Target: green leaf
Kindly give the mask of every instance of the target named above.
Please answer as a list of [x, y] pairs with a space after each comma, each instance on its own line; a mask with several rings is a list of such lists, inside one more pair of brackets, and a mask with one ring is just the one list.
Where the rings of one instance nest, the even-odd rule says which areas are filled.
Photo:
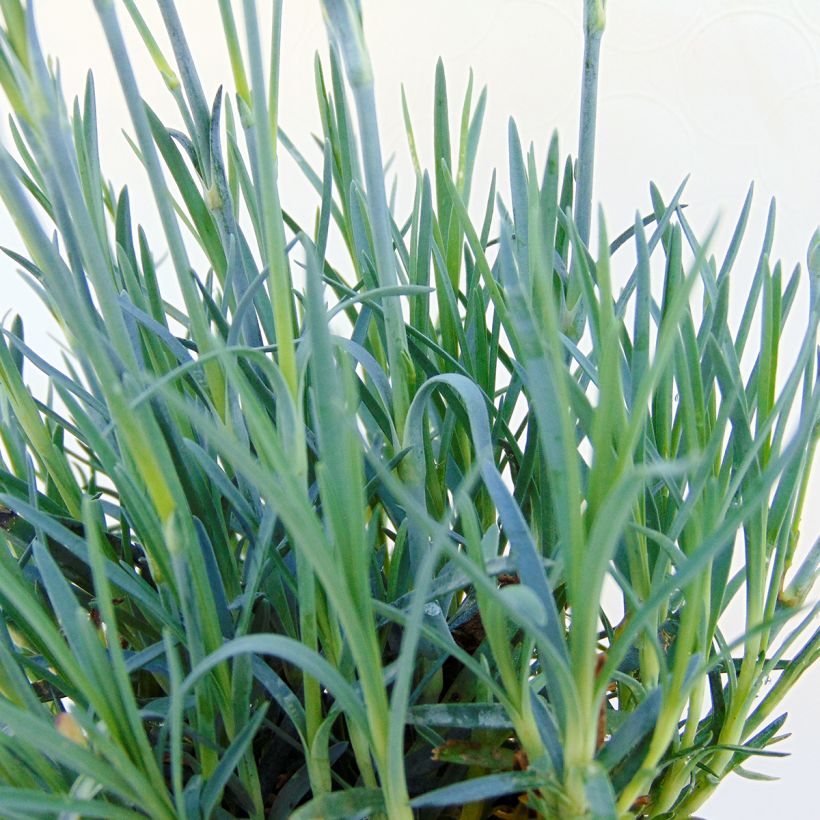
[[615, 795], [605, 769], [597, 763], [592, 763], [587, 766], [583, 773], [584, 791], [590, 814], [597, 820], [618, 820], [619, 814], [616, 807]]
[[295, 810], [290, 816], [292, 820], [361, 820], [373, 814], [383, 810], [384, 804], [382, 793], [379, 789], [349, 788], [343, 791], [339, 791], [317, 797]]
[[470, 703], [472, 704], [433, 704], [414, 706], [408, 710], [408, 723], [415, 725], [448, 728], [477, 729], [512, 729], [512, 723], [505, 709], [499, 704]]
[[232, 774], [250, 747], [266, 716], [266, 704], [257, 705], [257, 711], [250, 720], [235, 737], [228, 748], [214, 771], [209, 776], [203, 787], [200, 799], [200, 805], [202, 816], [206, 818], [210, 817], [220, 798], [223, 790]]
[[478, 777], [430, 791], [411, 800], [410, 806], [415, 809], [442, 807], [454, 805], [459, 806], [512, 794], [516, 794], [545, 785], [543, 775], [533, 771], [508, 772]]
[[63, 795], [47, 794], [37, 790], [8, 787], [0, 787], [0, 803], [7, 812], [20, 812], [23, 816], [32, 817], [36, 815], [70, 813], [77, 816], [107, 820], [137, 820], [145, 816], [143, 812], [125, 808], [111, 803], [98, 800], [91, 800]]

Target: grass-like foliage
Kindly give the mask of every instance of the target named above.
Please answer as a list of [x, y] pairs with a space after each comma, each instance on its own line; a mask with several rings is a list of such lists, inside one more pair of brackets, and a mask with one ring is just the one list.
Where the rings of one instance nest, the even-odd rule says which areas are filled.
[[[435, 72], [434, 168], [420, 168], [408, 113], [407, 130], [416, 175], [413, 210], [400, 214], [386, 188], [370, 66], [356, 2], [323, 0], [331, 49], [315, 70], [322, 129], [315, 145], [293, 146], [277, 122], [282, 0], [275, 1], [270, 64], [253, 0], [219, 2], [235, 94], [203, 90], [173, 0], [157, 0], [174, 54], [163, 51], [132, 0], [94, 0], [130, 113], [129, 138], [150, 182], [164, 235], [150, 236], [132, 220], [128, 191], [110, 184], [100, 167], [94, 83], [68, 107], [53, 67], [40, 50], [30, 1], [1, 0], [0, 81], [11, 111], [9, 148], [0, 150], [0, 194], [25, 246], [4, 251], [47, 305], [68, 346], [62, 363], [48, 362], [27, 346], [20, 318], [9, 321], [0, 341], [0, 502], [0, 816], [5, 817], [198, 818], [689, 817], [729, 772], [746, 773], [779, 737], [781, 698], [817, 657], [820, 640], [807, 599], [816, 574], [818, 546], [800, 567], [792, 566], [820, 413], [816, 368], [820, 289], [820, 234], [812, 241], [807, 268], [787, 276], [771, 259], [773, 210], [755, 270], [733, 274], [751, 203], [750, 192], [725, 258], [715, 259], [687, 222], [680, 189], [669, 200], [652, 187], [651, 208], [614, 241], [590, 217], [598, 53], [604, 24], [602, 0], [586, 0], [580, 159], [562, 163], [556, 140], [524, 153], [514, 124], [509, 128], [509, 192], [472, 185], [486, 95], [468, 91], [453, 131], [443, 70]], [[173, 129], [140, 96], [120, 27], [135, 24], [180, 111]], [[277, 161], [285, 152], [297, 160], [316, 195], [316, 224], [297, 225], [277, 184]], [[811, 300], [802, 345], [788, 364], [779, 355], [780, 336], [805, 276]], [[723, 634], [724, 612], [738, 598], [746, 609], [743, 635]], [[730, 286], [748, 294], [739, 324], [727, 320]], [[34, 397], [25, 383], [32, 367], [47, 374], [48, 395]], [[613, 287], [615, 263], [632, 274]]]

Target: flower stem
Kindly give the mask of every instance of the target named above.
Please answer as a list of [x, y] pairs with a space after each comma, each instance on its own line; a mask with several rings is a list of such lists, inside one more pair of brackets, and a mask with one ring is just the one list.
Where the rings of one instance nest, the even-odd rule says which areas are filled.
[[576, 194], [575, 221], [580, 236], [584, 244], [589, 244], [592, 204], [592, 196], [597, 109], [598, 81], [601, 42], [605, 26], [605, 0], [584, 0], [584, 49], [578, 157], [576, 167]]
[[[345, 65], [347, 78], [353, 91], [358, 118], [368, 210], [372, 228], [376, 267], [379, 283], [383, 288], [398, 284], [390, 215], [384, 183], [384, 174], [371, 65], [364, 41], [361, 21], [358, 12], [350, 0], [322, 0], [331, 40], [338, 49]], [[409, 404], [409, 382], [413, 374], [401, 304], [398, 296], [384, 301], [384, 315], [387, 350], [392, 387], [395, 424], [400, 441]]]

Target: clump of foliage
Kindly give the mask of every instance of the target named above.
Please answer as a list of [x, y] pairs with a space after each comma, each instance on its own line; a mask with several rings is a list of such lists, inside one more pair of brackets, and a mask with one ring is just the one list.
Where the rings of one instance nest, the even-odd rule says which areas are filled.
[[[407, 122], [416, 175], [413, 210], [400, 215], [386, 192], [370, 65], [353, 0], [323, 0], [330, 41], [329, 59], [315, 63], [322, 132], [311, 159], [289, 141], [276, 122], [282, 1], [273, 2], [272, 62], [265, 65], [255, 2], [219, 2], [236, 94], [205, 95], [173, 0], [157, 0], [174, 55], [163, 53], [133, 0], [94, 0], [130, 112], [132, 145], [150, 180], [164, 236], [151, 238], [132, 219], [127, 188], [117, 191], [100, 169], [93, 79], [70, 108], [37, 40], [31, 2], [1, 0], [0, 81], [10, 106], [12, 151], [0, 150], [0, 193], [26, 249], [5, 251], [46, 304], [68, 345], [59, 367], [28, 347], [19, 317], [0, 337], [0, 502], [0, 812], [3, 817], [206, 818], [500, 817], [591, 818], [689, 817], [724, 777], [770, 751], [784, 720], [777, 704], [819, 653], [814, 608], [804, 605], [816, 575], [818, 546], [800, 567], [791, 567], [820, 414], [816, 367], [820, 288], [820, 234], [811, 242], [807, 274], [772, 263], [773, 208], [756, 270], [741, 274], [747, 301], [737, 328], [728, 321], [729, 290], [751, 203], [751, 191], [724, 259], [710, 257], [685, 217], [679, 189], [668, 202], [653, 186], [650, 212], [612, 242], [600, 217], [598, 242], [589, 243], [597, 65], [604, 20], [603, 0], [587, 0], [579, 161], [562, 163], [554, 137], [542, 163], [509, 126], [510, 191], [471, 194], [486, 94], [466, 93], [458, 129], [451, 131], [444, 70], [435, 73], [435, 168], [422, 171]], [[179, 109], [180, 128], [168, 128], [140, 96], [115, 6], [130, 15]], [[281, 152], [293, 155], [317, 193], [316, 224], [297, 225], [276, 182]], [[802, 278], [809, 276], [810, 304], [803, 342], [785, 373], [778, 344]], [[740, 596], [747, 628], [737, 640], [720, 629], [726, 607]], [[47, 374], [48, 396], [34, 397], [23, 379], [29, 367]], [[610, 266], [616, 254], [632, 272], [616, 294]], [[618, 586], [620, 605], [604, 604], [607, 578]], [[331, 232], [342, 239], [339, 259], [327, 252]], [[194, 245], [207, 258], [207, 269], [191, 266]], [[168, 301], [172, 279], [183, 301]]]

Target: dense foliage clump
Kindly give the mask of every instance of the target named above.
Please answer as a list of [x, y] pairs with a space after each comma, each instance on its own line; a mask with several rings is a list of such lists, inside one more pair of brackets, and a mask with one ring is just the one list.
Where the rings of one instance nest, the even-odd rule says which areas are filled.
[[[717, 261], [689, 226], [679, 190], [668, 200], [652, 186], [650, 210], [612, 242], [600, 216], [597, 241], [589, 242], [597, 56], [604, 24], [602, 0], [586, 1], [581, 141], [577, 163], [561, 161], [557, 142], [523, 151], [514, 123], [509, 130], [509, 192], [474, 190], [474, 168], [486, 98], [469, 88], [453, 133], [442, 66], [436, 71], [434, 168], [420, 168], [408, 112], [407, 128], [416, 174], [413, 210], [400, 214], [386, 192], [371, 73], [358, 8], [351, 0], [323, 0], [331, 50], [315, 67], [322, 134], [304, 155], [278, 130], [277, 105], [281, 0], [274, 3], [272, 64], [265, 65], [255, 3], [219, 1], [236, 92], [205, 97], [173, 0], [158, 0], [174, 56], [163, 53], [133, 0], [95, 0], [131, 116], [130, 139], [150, 181], [164, 236], [150, 236], [132, 220], [128, 189], [117, 190], [100, 168], [94, 83], [67, 109], [55, 70], [40, 51], [30, 2], [1, 1], [0, 81], [11, 111], [11, 149], [0, 149], [0, 194], [23, 242], [5, 253], [44, 301], [68, 344], [61, 366], [29, 349], [19, 317], [0, 336], [0, 813], [3, 817], [204, 818], [500, 817], [589, 818], [689, 817], [728, 772], [743, 772], [779, 738], [781, 697], [817, 657], [816, 609], [804, 606], [816, 574], [817, 546], [799, 568], [792, 565], [820, 415], [816, 366], [820, 289], [820, 234], [812, 242], [806, 272], [787, 274], [772, 259], [773, 208], [756, 269], [741, 273], [747, 302], [737, 324], [728, 315], [730, 286], [751, 203], [750, 191], [726, 255]], [[128, 12], [180, 109], [178, 128], [163, 123], [139, 94], [114, 5]], [[281, 153], [294, 157], [317, 194], [316, 224], [297, 225], [276, 182]], [[778, 341], [806, 276], [810, 293], [807, 328], [793, 361], [783, 363]], [[721, 631], [725, 610], [740, 597], [747, 627], [738, 640]], [[31, 367], [49, 377], [48, 395], [37, 397], [25, 385]], [[613, 261], [629, 272], [617, 293]]]

